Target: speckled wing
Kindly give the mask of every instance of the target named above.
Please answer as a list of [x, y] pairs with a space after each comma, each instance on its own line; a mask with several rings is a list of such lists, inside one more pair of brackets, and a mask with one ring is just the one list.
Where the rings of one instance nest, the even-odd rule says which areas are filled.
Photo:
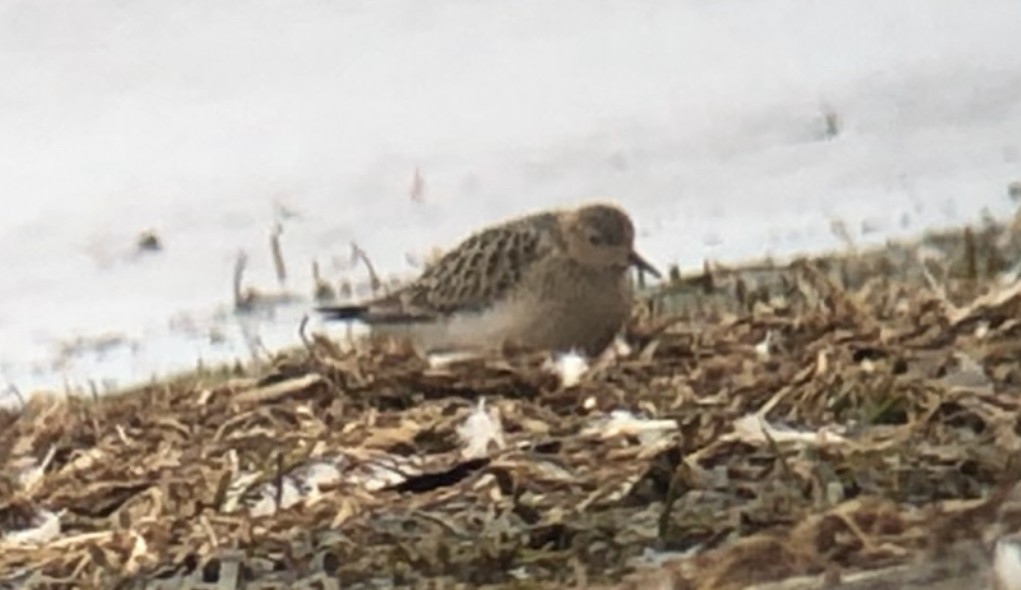
[[371, 324], [378, 324], [432, 321], [454, 313], [480, 311], [508, 294], [537, 260], [549, 254], [559, 241], [556, 216], [550, 212], [519, 219], [483, 230], [471, 236], [426, 269], [418, 279], [396, 292], [363, 305], [325, 307], [317, 308], [327, 319], [359, 319]]

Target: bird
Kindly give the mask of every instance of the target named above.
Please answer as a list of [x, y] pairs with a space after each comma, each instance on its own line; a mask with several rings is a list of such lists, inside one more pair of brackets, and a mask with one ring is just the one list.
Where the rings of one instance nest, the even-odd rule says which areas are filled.
[[631, 217], [617, 205], [600, 202], [564, 209], [549, 209], [517, 217], [478, 230], [431, 264], [415, 279], [392, 293], [359, 304], [318, 306], [317, 310], [325, 320], [358, 320], [368, 325], [373, 333], [407, 338], [418, 351], [433, 353], [512, 347], [558, 353], [576, 352], [593, 358], [608, 349], [630, 316], [634, 294], [627, 274], [633, 266], [660, 279], [661, 272], [634, 248], [635, 230]]

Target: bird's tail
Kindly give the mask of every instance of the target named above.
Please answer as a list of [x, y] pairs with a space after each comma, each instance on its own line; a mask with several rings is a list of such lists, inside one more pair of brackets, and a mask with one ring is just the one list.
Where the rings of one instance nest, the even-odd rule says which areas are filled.
[[320, 306], [316, 307], [316, 311], [323, 316], [323, 320], [336, 320], [340, 321], [351, 320], [359, 320], [365, 318], [368, 311], [368, 306], [364, 305], [335, 305], [331, 306]]
[[371, 305], [336, 305], [334, 306], [322, 306], [316, 307], [316, 311], [327, 321], [346, 321], [357, 320], [372, 325], [401, 324], [433, 321], [435, 317], [429, 314], [418, 313], [397, 307], [392, 308], [388, 306]]

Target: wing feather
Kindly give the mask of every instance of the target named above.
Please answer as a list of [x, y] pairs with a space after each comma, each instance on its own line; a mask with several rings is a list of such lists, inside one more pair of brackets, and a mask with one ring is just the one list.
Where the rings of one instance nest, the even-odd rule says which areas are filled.
[[433, 309], [441, 314], [477, 310], [502, 297], [518, 284], [531, 265], [549, 250], [549, 240], [544, 240], [544, 229], [535, 217], [517, 222], [491, 228], [473, 235], [426, 270], [416, 282], [409, 286], [405, 301], [411, 307]]
[[329, 319], [359, 319], [371, 324], [431, 321], [456, 312], [477, 311], [506, 295], [520, 282], [530, 267], [559, 243], [555, 214], [541, 213], [511, 221], [473, 234], [426, 269], [418, 279], [394, 293], [362, 305], [328, 306], [317, 309]]

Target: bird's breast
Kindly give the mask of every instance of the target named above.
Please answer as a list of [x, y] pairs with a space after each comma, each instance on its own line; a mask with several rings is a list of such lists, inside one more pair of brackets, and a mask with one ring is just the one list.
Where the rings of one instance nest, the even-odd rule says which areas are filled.
[[532, 286], [517, 293], [513, 305], [518, 321], [513, 324], [512, 338], [532, 347], [562, 351], [577, 349], [595, 355], [611, 342], [629, 316], [631, 307], [631, 294], [625, 273], [592, 270], [578, 265], [560, 264], [538, 269], [541, 275], [532, 277], [523, 287]]

